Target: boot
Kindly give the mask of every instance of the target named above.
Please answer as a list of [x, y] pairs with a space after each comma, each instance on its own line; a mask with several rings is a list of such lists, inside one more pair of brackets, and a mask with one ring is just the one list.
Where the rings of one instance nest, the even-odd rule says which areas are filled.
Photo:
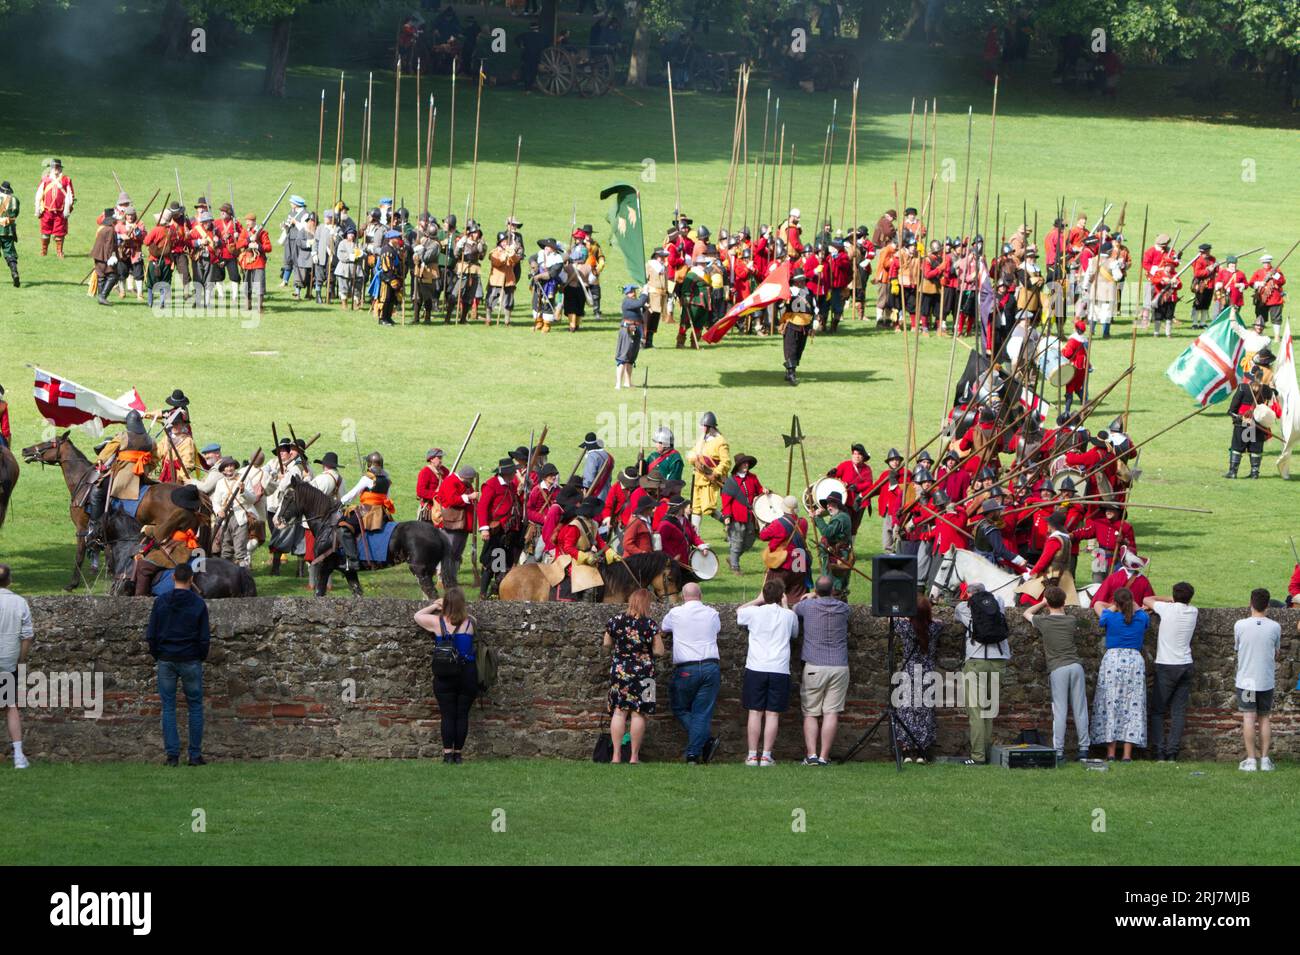
[[1250, 454], [1250, 468], [1249, 478], [1254, 479], [1258, 479], [1260, 475], [1260, 468], [1262, 460], [1262, 454]]
[[281, 553], [274, 553], [271, 555], [270, 576], [279, 576], [280, 572], [280, 565], [282, 557]]
[[1240, 452], [1230, 451], [1229, 464], [1228, 471], [1224, 474], [1224, 478], [1233, 479], [1237, 478], [1242, 456]]
[[54, 239], [57, 256], [61, 259], [65, 258], [63, 248], [64, 241], [63, 237], [57, 236]]
[[20, 281], [17, 263], [16, 259], [9, 259], [7, 263], [11, 272], [13, 286], [16, 288], [20, 286]]
[[787, 364], [786, 369], [785, 380], [792, 386], [797, 386], [797, 380], [794, 366]]

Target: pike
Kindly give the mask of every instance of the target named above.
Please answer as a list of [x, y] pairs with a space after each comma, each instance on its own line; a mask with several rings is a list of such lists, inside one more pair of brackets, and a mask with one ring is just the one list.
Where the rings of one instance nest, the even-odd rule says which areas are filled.
[[515, 216], [516, 208], [517, 188], [519, 175], [522, 144], [522, 134], [517, 137], [517, 144], [516, 155], [513, 179], [511, 204], [510, 209], [510, 218], [513, 220]]
[[420, 86], [421, 82], [421, 61], [417, 56], [416, 87], [415, 96], [413, 102], [415, 109], [416, 151], [416, 187], [415, 194], [418, 204], [421, 198], [421, 177], [420, 172], [424, 154], [421, 148], [420, 120], [421, 104]]
[[429, 210], [429, 196], [431, 185], [431, 169], [434, 137], [436, 130], [436, 118], [437, 114], [434, 97], [430, 94], [429, 101], [424, 163], [425, 170], [424, 185], [420, 212], [428, 214]]
[[[343, 113], [345, 100], [344, 83], [344, 74], [341, 70], [340, 75], [338, 101], [339, 105], [336, 129], [336, 152], [334, 170], [333, 188], [332, 195], [336, 198], [340, 192], [341, 182], [341, 154], [344, 118]], [[319, 214], [319, 199], [316, 210]]]
[[[401, 69], [399, 54], [395, 61], [394, 79], [395, 83], [395, 102], [393, 126], [392, 167], [392, 185], [391, 196], [395, 199], [398, 191], [397, 186], [398, 154], [400, 106]], [[390, 216], [390, 227], [395, 218], [395, 210]]]
[[475, 124], [471, 179], [470, 202], [467, 218], [472, 217], [476, 210], [476, 191], [481, 105], [485, 76], [481, 63], [480, 62], [476, 107]]
[[110, 169], [112, 175], [118, 188], [120, 193], [124, 193], [126, 191], [120, 179], [114, 170]]
[[178, 168], [174, 166], [174, 171], [177, 189], [178, 201], [183, 208], [185, 206], [185, 202], [181, 188], [181, 183]]
[[764, 189], [766, 182], [766, 173], [768, 153], [768, 129], [771, 106], [771, 91], [770, 86], [766, 93], [762, 147], [760, 153], [762, 160], [757, 187], [756, 208], [758, 217], [761, 218], [764, 205]]
[[[1130, 367], [1135, 363], [1135, 356], [1138, 322], [1138, 318], [1135, 314], [1132, 321], [1130, 351]], [[1130, 379], [1126, 389], [1125, 407], [1123, 420], [1127, 429], [1131, 404], [1132, 380]], [[1144, 216], [1141, 246], [1141, 255], [1145, 255], [1148, 227], [1149, 203], [1144, 210]], [[1143, 281], [1147, 278], [1145, 269], [1141, 269], [1139, 279], [1136, 296], [1136, 300], [1139, 304], [1143, 301], [1142, 294]]]
[[365, 106], [365, 119], [364, 138], [362, 154], [362, 167], [360, 179], [360, 190], [359, 215], [364, 215], [368, 193], [368, 162], [372, 140], [371, 131], [374, 101], [373, 86], [373, 71], [370, 71], [368, 79], [367, 94]]
[[452, 215], [455, 127], [455, 121], [457, 60], [453, 59], [451, 78], [451, 91], [450, 96], [451, 102], [448, 163], [447, 218]]
[[638, 454], [638, 473], [645, 473], [646, 469], [645, 453], [644, 453], [646, 434], [649, 427], [648, 410], [648, 366], [644, 369], [643, 384], [643, 394], [642, 421]]
[[675, 121], [675, 110], [671, 62], [667, 63], [668, 96], [669, 100], [671, 133], [673, 152], [675, 191], [675, 216], [680, 218], [681, 210], [680, 183], [677, 140]]
[[1108, 203], [1103, 205], [1103, 209], [1097, 221], [1089, 231], [1094, 233], [1104, 221], [1107, 214], [1115, 203]]
[[909, 121], [909, 129], [906, 153], [905, 172], [905, 177], [903, 193], [903, 204], [906, 205], [910, 183], [910, 166], [912, 150], [913, 133], [915, 114], [915, 97], [913, 97], [911, 103]]
[[778, 97], [775, 105], [772, 130], [772, 145], [777, 147], [777, 132], [779, 127], [782, 132], [782, 141], [780, 147], [776, 150], [778, 155], [777, 167], [772, 178], [771, 188], [769, 192], [769, 223], [774, 222], [776, 210], [778, 204], [780, 155], [783, 151], [783, 132], [784, 128], [780, 123], [779, 117], [780, 113], [780, 97]]
[[[852, 92], [849, 133], [845, 145], [846, 153], [845, 157], [844, 178], [841, 194], [840, 221], [844, 222], [847, 205], [850, 165], [856, 140], [858, 80], [855, 79]], [[857, 270], [855, 263], [854, 274], [856, 278]], [[856, 249], [856, 236], [853, 241]]]
[[[985, 181], [986, 195], [988, 191], [992, 191], [992, 176], [995, 138], [996, 130], [997, 101], [1000, 77], [995, 75], [992, 104], [990, 140], [987, 169], [987, 177]], [[988, 235], [987, 208], [984, 213], [986, 217], [983, 232]]]
[[961, 218], [963, 233], [966, 227], [967, 201], [970, 179], [971, 156], [973, 129], [973, 105], [968, 107], [968, 129], [962, 209]]

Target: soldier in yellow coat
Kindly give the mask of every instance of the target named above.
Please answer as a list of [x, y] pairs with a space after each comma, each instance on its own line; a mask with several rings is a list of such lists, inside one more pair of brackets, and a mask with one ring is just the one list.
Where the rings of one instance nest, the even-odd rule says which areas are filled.
[[691, 503], [691, 521], [698, 530], [703, 515], [709, 514], [720, 519], [720, 490], [731, 470], [732, 460], [727, 439], [718, 432], [716, 415], [712, 412], [707, 412], [700, 418], [700, 434], [693, 448], [685, 455], [693, 470], [693, 487]]

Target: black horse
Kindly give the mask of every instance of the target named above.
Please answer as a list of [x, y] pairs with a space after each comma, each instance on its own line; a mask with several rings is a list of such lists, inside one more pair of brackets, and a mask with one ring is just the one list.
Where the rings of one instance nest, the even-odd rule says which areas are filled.
[[325, 596], [330, 577], [336, 570], [343, 573], [353, 594], [359, 596], [363, 593], [357, 574], [359, 569], [371, 569], [405, 563], [416, 578], [425, 597], [432, 599], [437, 596], [435, 575], [445, 553], [445, 541], [441, 532], [433, 524], [423, 521], [404, 521], [397, 524], [389, 541], [387, 559], [384, 563], [359, 561], [356, 547], [357, 527], [343, 518], [341, 505], [310, 484], [295, 476], [281, 498], [277, 519], [283, 521], [305, 519], [315, 539], [315, 556], [312, 567], [312, 582], [317, 596]]
[[[113, 511], [105, 519], [104, 535], [108, 569], [113, 578], [109, 594], [115, 596], [131, 596], [134, 588], [133, 563], [141, 548], [141, 524], [125, 512]], [[248, 569], [221, 558], [205, 557], [200, 560], [193, 579], [193, 588], [206, 599], [214, 599], [257, 596], [256, 585]]]

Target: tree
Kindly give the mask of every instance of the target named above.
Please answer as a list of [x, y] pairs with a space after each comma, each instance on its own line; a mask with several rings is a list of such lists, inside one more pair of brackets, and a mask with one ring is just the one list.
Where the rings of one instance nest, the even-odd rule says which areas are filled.
[[308, 0], [183, 0], [194, 23], [207, 24], [215, 14], [224, 16], [245, 32], [252, 32], [255, 28], [269, 24], [271, 29], [271, 44], [262, 91], [267, 95], [281, 97], [285, 96], [286, 78], [290, 45], [292, 21], [298, 10], [307, 4]]

